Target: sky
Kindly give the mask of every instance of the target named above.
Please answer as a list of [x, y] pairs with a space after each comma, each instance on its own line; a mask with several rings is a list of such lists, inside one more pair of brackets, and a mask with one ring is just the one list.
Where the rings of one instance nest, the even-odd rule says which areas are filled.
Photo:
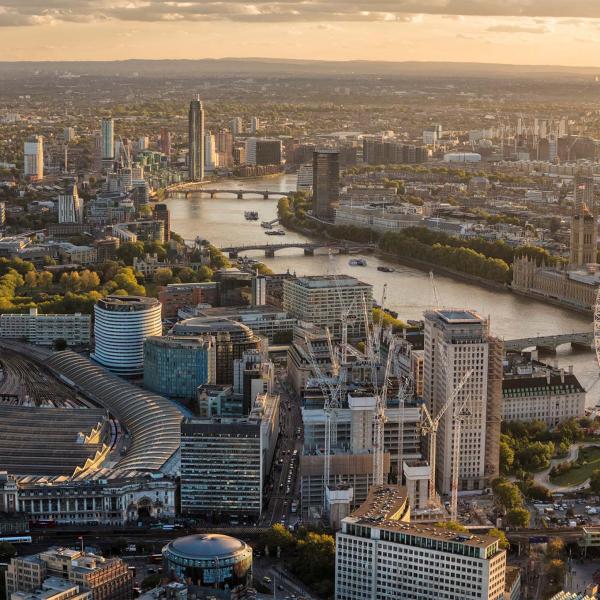
[[181, 59], [236, 57], [258, 57], [333, 60], [441, 61], [580, 66], [600, 66], [600, 0], [218, 0], [0, 0], [0, 60], [68, 60]]

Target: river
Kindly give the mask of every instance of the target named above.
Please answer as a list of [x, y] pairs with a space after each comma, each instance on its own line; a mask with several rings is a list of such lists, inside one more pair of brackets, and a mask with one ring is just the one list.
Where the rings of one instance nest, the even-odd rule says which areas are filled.
[[[182, 196], [167, 200], [171, 218], [171, 229], [190, 240], [198, 236], [209, 239], [216, 246], [240, 245], [260, 242], [311, 241], [300, 234], [288, 230], [286, 237], [268, 237], [260, 226], [260, 221], [275, 219], [278, 199], [248, 196], [242, 200], [226, 195], [212, 199], [207, 194], [195, 193], [186, 199]], [[495, 291], [442, 276], [435, 276], [435, 283], [442, 306], [474, 309], [490, 319], [492, 333], [507, 339], [591, 330], [592, 325], [590, 317], [505, 292]], [[396, 311], [401, 319], [420, 319], [424, 310], [434, 305], [434, 295], [428, 273], [381, 260], [371, 255], [360, 256], [368, 261], [367, 267], [348, 267], [348, 256], [321, 254], [306, 257], [300, 249], [291, 249], [280, 252], [273, 258], [263, 260], [275, 273], [288, 271], [301, 275], [334, 274], [351, 274], [373, 285], [375, 298], [380, 299], [384, 284], [388, 283], [387, 306]], [[592, 406], [600, 402], [599, 370], [593, 352], [572, 352], [568, 346], [559, 347], [556, 358], [561, 366], [572, 365], [582, 384], [589, 390], [587, 404]], [[295, 189], [296, 177], [291, 174], [262, 179], [230, 179], [222, 184], [210, 184], [210, 187], [227, 189], [289, 191]], [[259, 221], [246, 221], [243, 214], [247, 210], [259, 211]], [[377, 270], [379, 264], [395, 268], [394, 273], [384, 273]], [[262, 252], [256, 251], [246, 254], [262, 258]], [[554, 357], [542, 357], [551, 362]]]

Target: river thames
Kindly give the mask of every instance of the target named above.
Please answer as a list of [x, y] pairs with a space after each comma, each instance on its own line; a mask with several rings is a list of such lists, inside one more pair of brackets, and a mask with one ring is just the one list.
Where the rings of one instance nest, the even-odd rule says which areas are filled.
[[[299, 241], [314, 241], [290, 230], [285, 237], [267, 237], [259, 222], [276, 219], [278, 199], [248, 196], [241, 200], [227, 194], [212, 199], [207, 194], [195, 193], [186, 198], [182, 196], [168, 199], [172, 229], [187, 240], [193, 240], [198, 236], [208, 239], [217, 247], [258, 243], [273, 243]], [[420, 319], [424, 310], [432, 307], [434, 303], [432, 287], [428, 273], [379, 259], [371, 255], [356, 255], [367, 260], [367, 267], [350, 267], [346, 255], [330, 255], [326, 252], [306, 257], [301, 249], [291, 249], [278, 252], [274, 258], [265, 258], [261, 251], [250, 251], [244, 254], [261, 260], [276, 272], [289, 271], [298, 275], [350, 274], [373, 285], [375, 299], [379, 301], [384, 283], [388, 283], [387, 308], [397, 311], [401, 319]], [[493, 334], [508, 339], [592, 330], [592, 321], [590, 317], [515, 295], [509, 292], [494, 291], [443, 276], [436, 276], [435, 280], [441, 306], [471, 308], [490, 319]], [[600, 402], [599, 370], [593, 352], [572, 352], [568, 346], [559, 347], [556, 358], [561, 366], [573, 364], [575, 371], [588, 393], [587, 404], [592, 406]], [[295, 190], [297, 178], [293, 175], [284, 175], [273, 178], [259, 179], [229, 179], [222, 184], [209, 184], [214, 188], [284, 191]], [[246, 221], [243, 213], [252, 209], [259, 213], [259, 221]], [[376, 270], [379, 265], [394, 267], [394, 273], [386, 273]], [[550, 362], [554, 360], [552, 356], [541, 358]]]

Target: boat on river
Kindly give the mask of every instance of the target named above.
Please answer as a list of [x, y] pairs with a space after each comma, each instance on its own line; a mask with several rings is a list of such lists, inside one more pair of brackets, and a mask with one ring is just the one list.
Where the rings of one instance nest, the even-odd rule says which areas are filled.
[[361, 259], [350, 259], [348, 264], [351, 266], [367, 266], [367, 262], [365, 259], [359, 258]]

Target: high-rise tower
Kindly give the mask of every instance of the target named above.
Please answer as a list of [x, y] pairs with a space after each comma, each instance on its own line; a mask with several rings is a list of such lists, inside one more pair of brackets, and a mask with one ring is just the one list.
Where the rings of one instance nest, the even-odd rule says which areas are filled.
[[594, 178], [577, 174], [574, 181], [575, 190], [573, 212], [571, 222], [570, 253], [569, 264], [573, 267], [578, 267], [588, 264], [597, 262], [597, 211], [594, 193]]
[[101, 145], [102, 159], [103, 163], [109, 163], [114, 161], [115, 157], [114, 128], [114, 120], [111, 118], [103, 118], [101, 122]]
[[324, 150], [322, 151], [315, 151], [313, 155], [313, 215], [319, 218], [333, 219], [334, 214], [334, 210], [339, 200], [339, 152], [332, 150]]
[[189, 180], [202, 180], [204, 177], [204, 111], [202, 102], [197, 94], [190, 104], [188, 124], [189, 130], [189, 138], [188, 175]]

